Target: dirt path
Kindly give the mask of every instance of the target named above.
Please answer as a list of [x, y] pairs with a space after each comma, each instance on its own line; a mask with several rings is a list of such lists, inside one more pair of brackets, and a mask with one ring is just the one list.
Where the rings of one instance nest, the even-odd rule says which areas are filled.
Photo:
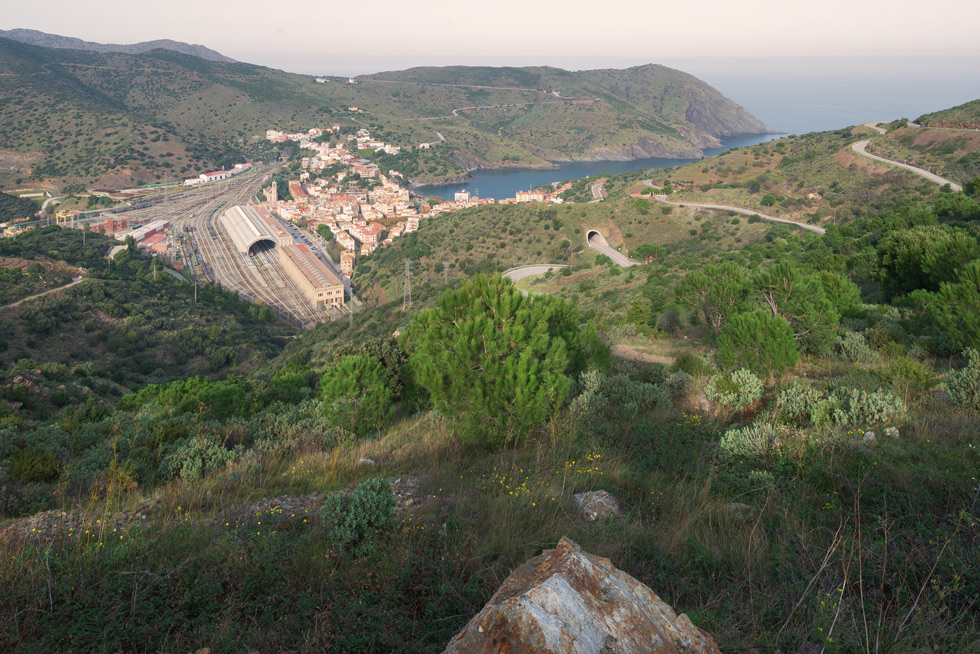
[[87, 278], [81, 277], [65, 285], [23, 298], [11, 304], [0, 306], [0, 309], [14, 308], [24, 302], [32, 300], [69, 288], [78, 284], [85, 280]]

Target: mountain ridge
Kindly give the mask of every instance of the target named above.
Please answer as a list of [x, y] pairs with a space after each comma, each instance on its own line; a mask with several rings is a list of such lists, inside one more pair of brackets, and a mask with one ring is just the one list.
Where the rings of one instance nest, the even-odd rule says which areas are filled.
[[107, 53], [140, 54], [157, 49], [169, 50], [211, 61], [234, 63], [235, 60], [202, 45], [182, 42], [169, 39], [160, 39], [130, 44], [106, 44], [28, 29], [16, 28], [11, 30], [0, 30], [0, 37], [7, 38], [31, 45], [60, 49], [67, 49]]

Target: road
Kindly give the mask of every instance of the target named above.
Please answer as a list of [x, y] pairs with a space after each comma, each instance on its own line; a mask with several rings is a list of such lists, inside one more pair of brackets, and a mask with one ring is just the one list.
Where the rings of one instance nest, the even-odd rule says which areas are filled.
[[513, 268], [503, 272], [502, 276], [510, 278], [515, 283], [519, 280], [528, 277], [545, 273], [556, 269], [568, 267], [566, 264], [530, 264]]
[[590, 247], [609, 257], [615, 263], [623, 267], [638, 265], [640, 263], [630, 259], [621, 253], [609, 246], [606, 240], [602, 234], [595, 230], [589, 230], [587, 233], [587, 242]]
[[47, 208], [49, 204], [55, 203], [59, 203], [63, 196], [56, 197], [52, 197], [47, 199], [43, 202], [41, 207], [41, 211], [43, 211]]
[[604, 180], [599, 181], [591, 186], [591, 192], [595, 201], [601, 201], [604, 197]]
[[[907, 170], [940, 185], [949, 185], [952, 190], [958, 192], [962, 191], [962, 187], [957, 184], [923, 169], [913, 166], [895, 161], [871, 154], [866, 149], [872, 139], [866, 139], [852, 144], [852, 150], [859, 155], [893, 166]], [[879, 127], [873, 123], [866, 123], [865, 125], [875, 130], [880, 134], [884, 134], [886, 130]]]
[[76, 279], [69, 283], [40, 293], [23, 298], [13, 303], [0, 307], [0, 309], [4, 309], [16, 307], [22, 303], [42, 297], [69, 288], [78, 284], [85, 280], [87, 278], [82, 277]]
[[759, 212], [731, 206], [686, 202], [673, 202], [666, 200], [664, 196], [660, 196], [654, 195], [654, 199], [665, 204], [676, 206], [694, 207], [726, 211], [733, 211], [744, 215], [757, 216], [764, 220], [795, 226], [821, 235], [825, 233], [825, 230], [819, 227], [759, 213]]

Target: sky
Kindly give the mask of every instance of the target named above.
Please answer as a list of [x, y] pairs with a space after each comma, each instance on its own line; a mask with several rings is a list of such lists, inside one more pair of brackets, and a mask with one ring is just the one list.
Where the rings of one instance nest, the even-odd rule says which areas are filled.
[[308, 74], [353, 75], [425, 65], [551, 65], [573, 70], [637, 65], [649, 63], [709, 62], [718, 72], [743, 70], [755, 60], [809, 57], [839, 61], [850, 57], [943, 56], [949, 61], [980, 58], [980, 0], [822, 0], [813, 3], [794, 0], [688, 0], [682, 3], [655, 3], [644, 0], [612, 0], [584, 2], [552, 0], [498, 0], [490, 4], [454, 0], [377, 0], [367, 3], [342, 3], [335, 0], [295, 0], [283, 4], [246, 0], [227, 3], [176, 0], [160, 3], [137, 0], [41, 0], [31, 3], [8, 3], [0, 18], [0, 29], [27, 28], [104, 43], [128, 43], [165, 38], [205, 45], [237, 60]]

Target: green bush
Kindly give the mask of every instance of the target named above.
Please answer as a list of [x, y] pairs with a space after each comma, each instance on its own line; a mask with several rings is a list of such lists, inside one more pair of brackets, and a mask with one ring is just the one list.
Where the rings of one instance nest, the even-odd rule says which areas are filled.
[[39, 447], [33, 447], [18, 451], [11, 456], [8, 472], [11, 478], [21, 483], [26, 484], [38, 482], [51, 482], [59, 477], [59, 467], [56, 458], [44, 449]]
[[376, 545], [377, 536], [393, 523], [395, 503], [395, 496], [390, 484], [386, 479], [376, 478], [362, 483], [351, 493], [338, 492], [330, 495], [325, 499], [322, 513], [327, 526], [329, 537], [347, 554], [357, 557], [370, 553]]
[[627, 374], [605, 375], [595, 370], [590, 370], [582, 374], [580, 381], [583, 391], [571, 402], [570, 412], [573, 422], [583, 428], [594, 431], [606, 424], [628, 424], [645, 411], [657, 407], [666, 407], [671, 405], [671, 393], [665, 384], [655, 384], [633, 380]]
[[860, 363], [871, 364], [876, 363], [881, 359], [881, 355], [876, 351], [870, 347], [865, 338], [860, 334], [849, 331], [838, 337], [836, 344], [835, 351], [836, 356], [839, 360], [851, 363]]
[[794, 382], [792, 385], [780, 391], [776, 398], [775, 405], [775, 412], [780, 422], [798, 426], [804, 426], [812, 422], [816, 422], [815, 418], [818, 414], [818, 406], [823, 397], [822, 393], [811, 387], [801, 382]]
[[891, 392], [880, 390], [869, 392], [858, 389], [838, 389], [830, 395], [831, 405], [829, 415], [832, 422], [840, 427], [849, 427], [862, 428], [901, 420], [906, 412], [906, 405], [900, 398]]
[[352, 434], [363, 435], [376, 432], [384, 428], [394, 412], [391, 390], [389, 386], [386, 371], [381, 362], [366, 355], [349, 355], [341, 358], [339, 362], [326, 371], [321, 381], [321, 393], [324, 403], [324, 412], [332, 424]]
[[745, 369], [740, 369], [733, 372], [716, 374], [709, 378], [705, 391], [706, 396], [712, 401], [734, 410], [741, 410], [757, 402], [762, 396], [764, 388], [763, 381], [750, 371]]
[[704, 377], [710, 375], [715, 371], [715, 367], [711, 361], [692, 352], [685, 352], [678, 356], [672, 369], [676, 371], [682, 371], [696, 378]]
[[934, 382], [932, 373], [922, 362], [903, 356], [887, 365], [881, 373], [882, 380], [890, 385], [895, 392], [905, 395], [909, 393], [918, 394], [924, 393], [932, 387]]
[[200, 479], [207, 474], [240, 458], [245, 451], [240, 446], [233, 449], [227, 449], [216, 434], [203, 434], [189, 437], [182, 443], [165, 459], [164, 466], [170, 477], [186, 480]]
[[943, 387], [953, 403], [959, 406], [976, 410], [980, 410], [980, 351], [971, 348], [965, 351], [968, 361], [968, 365], [959, 370], [949, 372]]
[[753, 371], [769, 375], [778, 374], [796, 365], [799, 358], [799, 349], [791, 326], [783, 317], [775, 316], [763, 309], [750, 313], [736, 314], [724, 327], [718, 341], [718, 358], [727, 365], [742, 365]]
[[764, 423], [758, 423], [727, 431], [720, 440], [719, 446], [724, 454], [731, 457], [757, 458], [766, 456], [774, 450], [775, 432], [771, 425]]

